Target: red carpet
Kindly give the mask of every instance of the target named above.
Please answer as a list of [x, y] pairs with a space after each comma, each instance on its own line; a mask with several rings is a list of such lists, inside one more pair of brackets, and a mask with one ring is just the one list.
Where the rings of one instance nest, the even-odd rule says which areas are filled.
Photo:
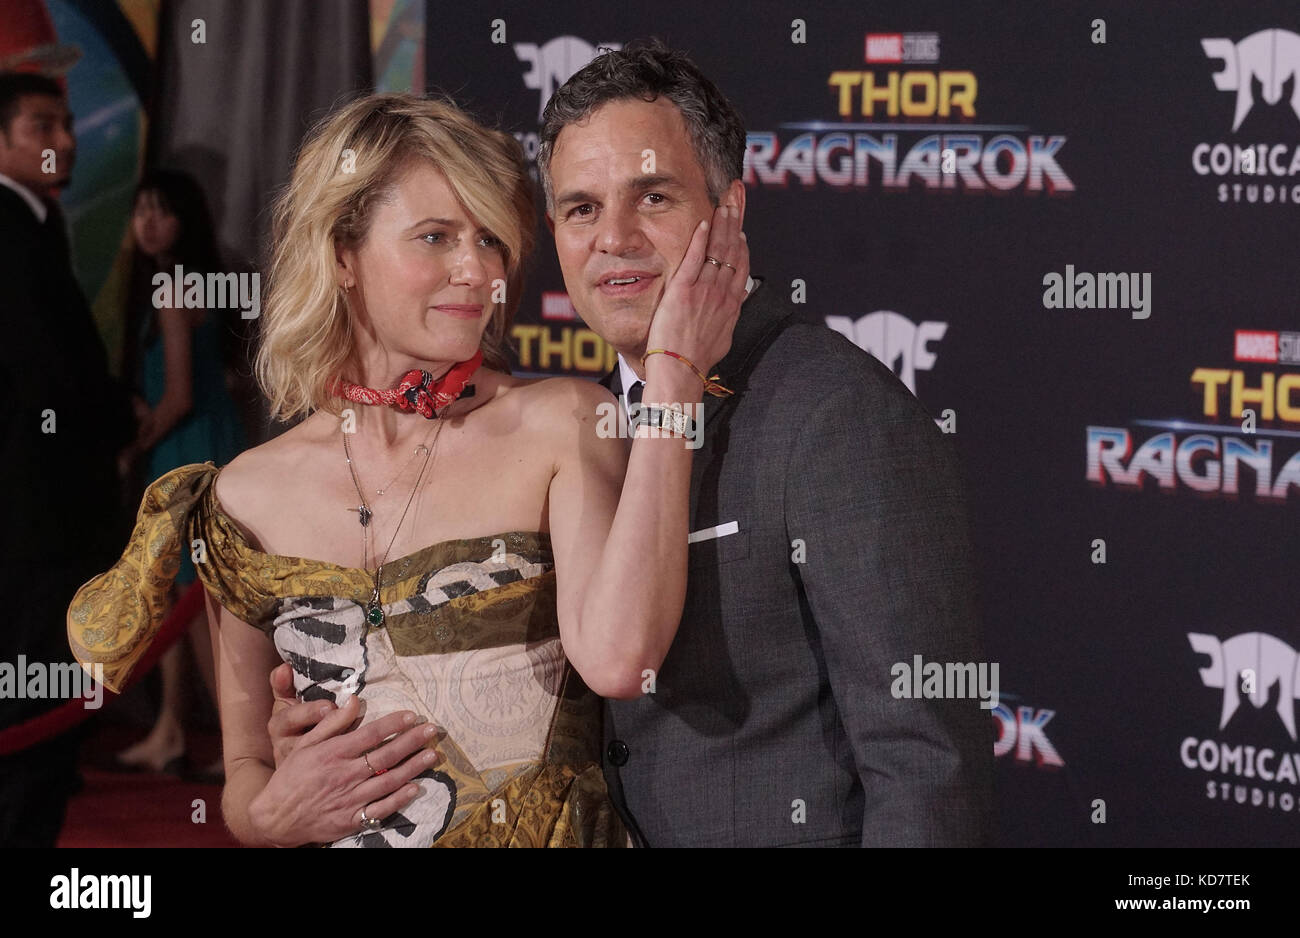
[[[143, 736], [142, 731], [110, 725], [89, 738], [83, 748], [84, 789], [70, 800], [65, 823], [58, 841], [58, 847], [235, 847], [240, 846], [225, 828], [220, 810], [221, 786], [183, 781], [175, 776], [150, 773], [122, 773], [96, 769], [95, 765]], [[191, 757], [197, 765], [207, 765], [220, 755], [220, 739], [212, 734], [202, 734], [191, 738]], [[197, 822], [195, 799], [203, 801], [207, 818], [201, 823]]]

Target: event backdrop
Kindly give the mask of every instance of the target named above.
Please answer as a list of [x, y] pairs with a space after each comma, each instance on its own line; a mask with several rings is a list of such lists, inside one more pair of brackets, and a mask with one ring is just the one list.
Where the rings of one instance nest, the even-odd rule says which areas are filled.
[[[981, 568], [986, 648], [1000, 668], [1001, 704], [993, 711], [990, 741], [999, 759], [997, 843], [1007, 845], [1294, 845], [1300, 841], [1299, 620], [1295, 612], [1300, 480], [1300, 268], [1296, 263], [1300, 189], [1300, 5], [1246, 2], [750, 3], [742, 8], [684, 2], [597, 5], [568, 0], [544, 4], [429, 5], [424, 80], [516, 135], [535, 157], [540, 112], [553, 90], [604, 47], [655, 34], [689, 53], [741, 109], [748, 131], [746, 226], [755, 274], [892, 366], [955, 441], [968, 476]], [[569, 305], [550, 238], [543, 230], [535, 273], [515, 330], [521, 373], [604, 374], [614, 357]]]

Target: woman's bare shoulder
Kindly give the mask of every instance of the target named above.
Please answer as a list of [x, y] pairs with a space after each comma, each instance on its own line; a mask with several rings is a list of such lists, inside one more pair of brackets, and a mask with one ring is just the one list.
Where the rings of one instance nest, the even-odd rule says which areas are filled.
[[510, 391], [517, 399], [517, 405], [522, 413], [526, 412], [534, 424], [541, 424], [553, 429], [567, 424], [575, 428], [584, 422], [597, 420], [601, 415], [601, 405], [615, 406], [618, 400], [603, 386], [590, 379], [559, 376], [533, 379], [515, 379]]
[[305, 477], [304, 473], [313, 463], [311, 455], [319, 446], [318, 433], [319, 422], [314, 415], [266, 442], [246, 450], [221, 469], [215, 483], [216, 495], [224, 512], [248, 531], [256, 531], [269, 522], [285, 504], [285, 485], [301, 486]]
[[567, 466], [586, 464], [603, 466], [620, 478], [626, 467], [628, 455], [624, 440], [619, 439], [618, 399], [605, 387], [588, 379], [565, 377], [532, 380], [521, 392], [522, 421], [533, 430], [539, 447], [547, 450], [556, 472]]

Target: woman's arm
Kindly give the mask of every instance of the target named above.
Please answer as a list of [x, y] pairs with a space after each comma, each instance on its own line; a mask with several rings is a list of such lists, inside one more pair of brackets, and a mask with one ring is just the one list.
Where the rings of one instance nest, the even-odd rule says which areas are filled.
[[263, 676], [279, 664], [279, 656], [265, 636], [221, 606], [210, 593], [205, 593], [214, 658], [226, 780], [222, 800], [222, 810], [228, 829], [242, 843], [249, 846], [266, 846], [270, 844], [249, 819], [249, 804], [265, 787], [273, 772], [273, 755], [265, 727], [271, 712], [271, 690]]
[[[600, 386], [585, 382], [567, 396], [567, 418], [576, 428], [570, 439], [563, 439], [549, 491], [549, 520], [557, 577], [557, 604], [561, 638], [567, 656], [592, 691], [607, 698], [630, 699], [640, 695], [645, 669], [657, 672], [675, 635], [685, 599], [689, 485], [692, 454], [681, 437], [635, 438], [630, 458], [624, 439], [597, 436], [598, 408], [622, 408], [622, 404]], [[668, 400], [686, 401], [701, 388], [701, 383], [688, 372], [695, 386], [680, 380]], [[646, 384], [657, 391], [673, 386], [662, 375]]]
[[195, 313], [202, 315], [202, 310], [164, 308], [157, 311], [164, 352], [164, 393], [152, 410], [151, 419], [142, 423], [140, 436], [136, 439], [136, 447], [143, 452], [150, 450], [170, 432], [191, 410], [193, 403], [193, 376], [192, 347], [193, 331], [196, 326]]
[[[638, 426], [622, 479], [624, 441], [599, 438], [597, 405], [623, 406], [601, 387], [573, 394], [567, 415], [576, 438], [559, 450], [549, 493], [552, 545], [556, 560], [558, 616], [565, 653], [591, 689], [605, 698], [632, 699], [640, 695], [645, 681], [657, 673], [674, 638], [685, 601], [692, 450], [684, 438]], [[650, 347], [669, 347], [707, 369], [725, 354], [744, 293], [748, 254], [739, 235], [739, 217], [718, 212], [711, 241], [706, 230], [698, 230], [656, 313], [649, 334]], [[690, 368], [664, 354], [648, 356], [643, 403], [700, 404], [704, 385]], [[738, 281], [701, 274], [707, 241], [711, 256], [735, 257]], [[698, 419], [698, 406], [687, 406], [687, 414]]]

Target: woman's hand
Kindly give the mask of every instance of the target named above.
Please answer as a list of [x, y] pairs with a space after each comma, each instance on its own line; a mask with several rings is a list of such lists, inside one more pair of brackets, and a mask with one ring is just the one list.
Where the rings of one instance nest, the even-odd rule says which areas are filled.
[[[440, 731], [431, 724], [413, 725], [416, 716], [408, 711], [391, 714], [349, 732], [361, 713], [361, 704], [352, 696], [342, 707], [328, 711], [328, 705], [316, 704], [316, 713], [327, 711], [314, 728], [302, 735], [292, 747], [275, 747], [279, 766], [249, 805], [248, 816], [260, 840], [278, 846], [297, 846], [309, 843], [327, 843], [362, 832], [361, 812], [364, 808], [367, 818], [384, 819], [414, 799], [420, 790], [411, 780], [441, 760], [436, 751], [425, 748]], [[385, 737], [400, 734], [385, 744]]]
[[712, 224], [697, 226], [687, 250], [666, 288], [651, 323], [647, 339], [647, 349], [664, 348], [684, 356], [706, 375], [727, 353], [741, 306], [747, 295], [745, 288], [749, 271], [749, 255], [746, 240], [740, 229], [740, 210], [722, 204], [715, 210]]

